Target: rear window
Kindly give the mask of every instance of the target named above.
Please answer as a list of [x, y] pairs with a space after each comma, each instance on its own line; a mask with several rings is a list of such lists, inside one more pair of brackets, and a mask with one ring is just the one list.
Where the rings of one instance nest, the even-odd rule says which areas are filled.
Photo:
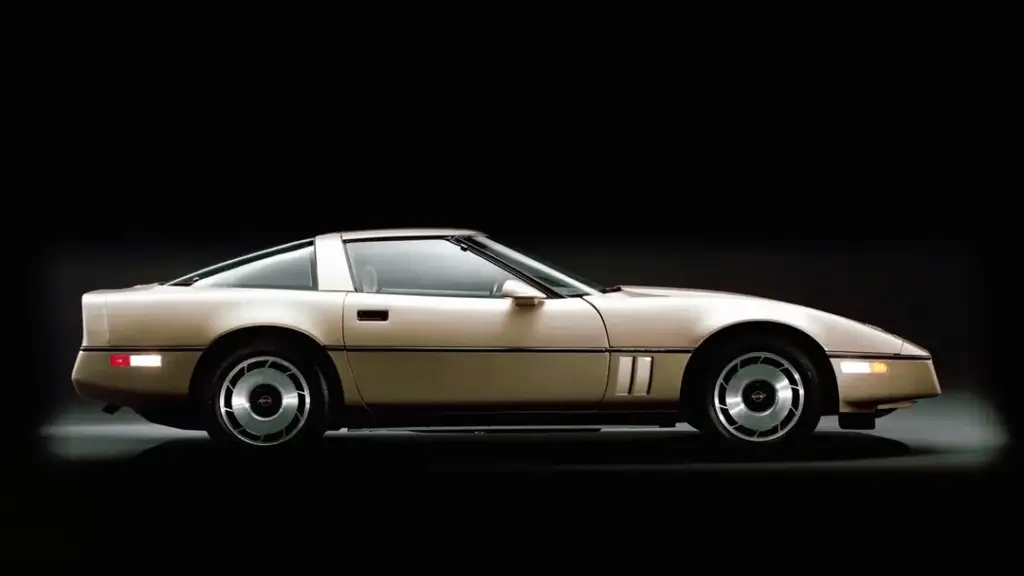
[[196, 287], [223, 287], [310, 290], [316, 289], [314, 261], [314, 247], [309, 245], [278, 253], [207, 275], [189, 283]]

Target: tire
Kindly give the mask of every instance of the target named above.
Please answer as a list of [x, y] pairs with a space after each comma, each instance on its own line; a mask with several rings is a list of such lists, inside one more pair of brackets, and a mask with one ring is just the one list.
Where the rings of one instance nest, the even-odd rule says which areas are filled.
[[[795, 444], [807, 439], [816, 428], [821, 418], [819, 378], [813, 364], [799, 347], [787, 342], [764, 337], [753, 337], [746, 339], [739, 339], [716, 350], [707, 370], [700, 376], [698, 402], [694, 409], [694, 427], [730, 447], [763, 450]], [[719, 406], [731, 406], [732, 410], [723, 409]]]
[[228, 447], [262, 451], [308, 446], [321, 440], [327, 429], [329, 409], [329, 395], [323, 379], [313, 362], [293, 348], [271, 341], [250, 344], [225, 355], [202, 385], [200, 401], [201, 418], [208, 434], [217, 443]]

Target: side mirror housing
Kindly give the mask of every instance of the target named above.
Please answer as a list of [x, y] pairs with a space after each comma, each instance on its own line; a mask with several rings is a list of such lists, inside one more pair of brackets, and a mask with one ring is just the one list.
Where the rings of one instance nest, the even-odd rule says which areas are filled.
[[512, 299], [517, 306], [535, 306], [547, 297], [543, 293], [536, 289], [519, 280], [512, 279], [507, 281], [502, 285], [501, 296]]

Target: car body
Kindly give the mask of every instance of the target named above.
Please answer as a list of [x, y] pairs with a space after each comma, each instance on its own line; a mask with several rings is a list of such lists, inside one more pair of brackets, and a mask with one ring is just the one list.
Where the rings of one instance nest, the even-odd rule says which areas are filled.
[[[815, 404], [806, 410], [812, 429], [820, 415], [838, 414], [844, 428], [871, 428], [877, 415], [941, 393], [931, 358], [927, 350], [878, 328], [804, 306], [751, 296], [692, 289], [627, 286], [605, 289], [510, 249], [476, 231], [451, 229], [399, 229], [325, 234], [226, 262], [168, 283], [88, 292], [82, 296], [83, 341], [71, 378], [79, 394], [114, 407], [130, 407], [152, 421], [182, 428], [204, 429], [242, 446], [284, 445], [296, 435], [268, 413], [284, 409], [315, 437], [330, 429], [379, 427], [651, 424], [665, 427], [683, 421], [739, 444], [768, 445], [786, 438], [780, 422], [776, 432], [729, 434], [736, 423], [726, 412], [747, 418], [755, 430], [781, 417], [743, 408], [757, 401], [787, 406], [787, 413], [803, 417], [796, 395]], [[236, 409], [253, 423], [254, 435], [220, 434], [241, 425], [230, 416]], [[317, 414], [316, 426], [304, 422]], [[720, 357], [731, 349], [737, 358]]]

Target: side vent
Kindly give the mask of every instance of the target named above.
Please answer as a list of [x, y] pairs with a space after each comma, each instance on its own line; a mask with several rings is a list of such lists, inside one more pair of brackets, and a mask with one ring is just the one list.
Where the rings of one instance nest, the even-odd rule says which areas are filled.
[[638, 396], [643, 396], [648, 394], [650, 386], [653, 362], [652, 357], [641, 356], [635, 357], [623, 356], [618, 358], [616, 389], [616, 395], [623, 396], [627, 395]]
[[620, 357], [618, 360], [618, 365], [616, 389], [616, 395], [629, 395], [633, 377], [634, 357]]

